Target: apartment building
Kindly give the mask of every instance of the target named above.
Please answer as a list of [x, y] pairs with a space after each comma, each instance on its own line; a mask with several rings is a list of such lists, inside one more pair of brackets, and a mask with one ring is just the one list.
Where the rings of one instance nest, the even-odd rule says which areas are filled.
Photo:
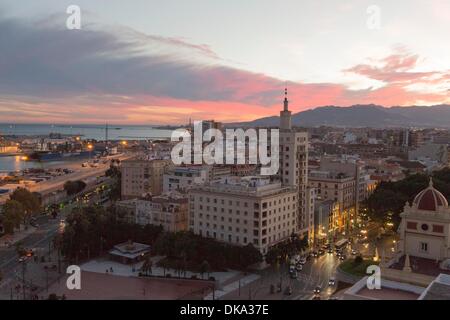
[[124, 200], [117, 203], [117, 207], [122, 217], [122, 219], [131, 223], [136, 223], [142, 225], [161, 225], [165, 231], [171, 232], [186, 231], [188, 228], [188, 200], [186, 197], [168, 196], [164, 195], [160, 196], [150, 197], [139, 199]]
[[121, 173], [122, 177], [121, 182], [121, 193], [122, 199], [128, 199], [139, 198], [148, 194], [155, 195], [161, 194], [163, 187], [163, 176], [165, 168], [171, 164], [171, 160], [127, 160], [122, 162], [121, 167]]
[[177, 191], [178, 192], [185, 193], [187, 190], [195, 185], [203, 184], [209, 180], [209, 173], [210, 169], [206, 166], [192, 166], [188, 167], [184, 166], [178, 166], [176, 167], [171, 167], [167, 169], [163, 176], [163, 191], [164, 193]]
[[341, 231], [342, 230], [350, 225], [352, 219], [356, 218], [356, 191], [356, 180], [354, 176], [349, 176], [343, 173], [335, 173], [327, 171], [311, 171], [309, 175], [309, 187], [316, 189], [317, 200], [323, 201], [326, 200], [332, 200], [339, 206], [339, 214], [337, 218], [337, 225]]
[[329, 241], [335, 241], [335, 232], [337, 228], [336, 226], [337, 218], [339, 215], [339, 207], [337, 203], [333, 200], [325, 200], [321, 201], [316, 201], [315, 205], [314, 218], [314, 245], [320, 245]]
[[235, 245], [246, 245], [251, 243], [264, 255], [271, 246], [285, 240], [297, 231], [298, 193], [296, 188], [289, 186], [284, 186], [279, 182], [271, 182], [270, 177], [251, 177], [227, 177], [203, 186], [195, 186], [189, 190], [189, 229], [199, 235], [212, 238]]
[[291, 113], [288, 108], [287, 90], [285, 91], [284, 108], [280, 111], [279, 154], [280, 167], [279, 172], [279, 177], [283, 185], [295, 188], [297, 189], [297, 202], [296, 233], [307, 236], [310, 224], [310, 215], [308, 214], [307, 203], [308, 169], [308, 136], [307, 132], [298, 132], [292, 128]]

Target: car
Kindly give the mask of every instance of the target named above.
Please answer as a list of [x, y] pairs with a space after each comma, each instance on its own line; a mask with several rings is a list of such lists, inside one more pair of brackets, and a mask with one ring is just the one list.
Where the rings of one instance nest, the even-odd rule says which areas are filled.
[[351, 254], [353, 255], [357, 255], [358, 252], [354, 249], [352, 249]]
[[314, 257], [318, 257], [318, 252], [316, 251], [314, 251], [310, 254]]
[[321, 292], [321, 286], [316, 286], [314, 290], [314, 294], [317, 295], [319, 295]]
[[305, 257], [301, 257], [299, 261], [300, 264], [304, 265], [306, 262], [306, 258]]
[[297, 270], [296, 269], [294, 265], [290, 265], [289, 269], [289, 273], [293, 273]]
[[318, 255], [321, 256], [325, 254], [325, 251], [323, 249], [319, 249], [321, 250], [318, 250]]
[[292, 272], [290, 274], [290, 278], [293, 279], [297, 279], [298, 276], [297, 271]]
[[343, 254], [341, 255], [340, 255], [339, 259], [343, 261], [346, 260], [346, 256]]
[[332, 254], [333, 253], [333, 249], [331, 248], [329, 248], [328, 251], [329, 254]]
[[335, 278], [331, 277], [328, 282], [329, 286], [333, 286], [337, 283], [336, 282]]
[[303, 265], [298, 263], [295, 268], [297, 272], [298, 271], [302, 271], [303, 266], [301, 266]]
[[285, 290], [285, 295], [292, 295], [292, 289], [289, 285]]

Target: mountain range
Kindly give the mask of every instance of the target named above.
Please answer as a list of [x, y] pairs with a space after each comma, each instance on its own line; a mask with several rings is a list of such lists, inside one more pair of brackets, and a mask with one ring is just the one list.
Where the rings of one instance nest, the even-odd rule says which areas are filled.
[[[385, 107], [378, 105], [370, 104], [368, 105], [353, 105], [348, 107], [330, 106], [324, 106], [313, 109], [300, 112], [292, 115], [292, 125], [304, 127], [330, 126], [341, 127], [371, 127], [375, 128], [404, 127], [417, 127], [424, 128], [428, 127], [439, 128], [450, 128], [450, 105], [418, 106], [401, 106]], [[279, 116], [272, 116], [254, 120], [249, 122], [234, 123], [229, 126], [279, 126]]]

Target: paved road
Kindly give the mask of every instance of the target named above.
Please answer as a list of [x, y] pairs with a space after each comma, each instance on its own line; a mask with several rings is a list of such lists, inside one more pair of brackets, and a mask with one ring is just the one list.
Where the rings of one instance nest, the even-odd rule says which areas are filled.
[[[41, 182], [31, 186], [27, 188], [33, 192], [38, 192], [42, 194], [47, 194], [57, 190], [62, 189], [65, 182], [69, 180], [87, 180], [99, 176], [104, 175], [105, 171], [110, 167], [110, 163], [103, 164], [101, 161], [98, 168], [86, 167], [84, 168], [80, 166], [83, 161], [78, 162], [62, 163], [54, 167], [62, 167], [74, 170], [74, 172], [53, 178], [53, 179]], [[120, 154], [122, 155], [112, 156], [108, 157], [108, 159], [117, 159], [121, 161], [134, 157], [134, 154]], [[5, 194], [6, 195], [0, 195], [0, 204], [4, 203], [8, 198], [9, 200], [9, 195]]]
[[[288, 265], [284, 264], [279, 267], [271, 267], [265, 270], [261, 271], [261, 279], [241, 288], [239, 296], [239, 289], [223, 296], [222, 299], [225, 300], [253, 299], [288, 300], [308, 300], [314, 298], [314, 290], [317, 286], [321, 286], [322, 290], [320, 297], [322, 299], [328, 299], [333, 293], [336, 287], [328, 285], [329, 278], [335, 277], [336, 269], [340, 262], [334, 254], [326, 254], [316, 258], [310, 258], [303, 267], [302, 271], [298, 272], [298, 279], [291, 279], [289, 275]], [[269, 286], [274, 285], [276, 288], [281, 281], [282, 287], [282, 292], [271, 294]], [[287, 286], [292, 288], [292, 295], [285, 295], [284, 292]]]
[[[70, 205], [67, 205], [60, 213], [56, 219], [53, 219], [48, 216], [40, 216], [37, 220], [39, 226], [36, 230], [21, 240], [24, 248], [40, 248], [46, 252], [48, 252], [54, 237], [62, 226], [60, 220], [65, 218], [71, 211], [75, 207], [79, 205], [79, 203], [75, 202]], [[5, 286], [9, 286], [17, 276], [20, 270], [19, 256], [14, 245], [10, 248], [0, 248], [0, 271], [2, 272], [3, 278], [2, 283], [0, 283], [0, 291], [5, 291]], [[94, 203], [99, 200], [99, 195], [95, 194], [87, 203], [81, 202], [81, 204], [85, 206]], [[30, 278], [26, 276], [25, 279]]]
[[[22, 243], [24, 248], [42, 248], [47, 249], [55, 234], [57, 233], [60, 226], [60, 219], [64, 217], [71, 210], [72, 206], [67, 206], [64, 212], [59, 215], [56, 219], [52, 219], [47, 216], [43, 216], [38, 219], [39, 226], [36, 231], [30, 234], [20, 241]], [[19, 258], [14, 245], [10, 248], [0, 248], [0, 269], [5, 280], [9, 276], [13, 276], [13, 271], [19, 264], [18, 260]]]

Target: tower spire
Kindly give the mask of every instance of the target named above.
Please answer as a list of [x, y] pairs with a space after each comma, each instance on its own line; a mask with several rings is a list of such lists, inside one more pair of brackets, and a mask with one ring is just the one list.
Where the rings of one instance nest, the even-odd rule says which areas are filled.
[[291, 113], [288, 109], [288, 102], [289, 104], [287, 97], [287, 87], [285, 87], [285, 93], [284, 91], [285, 96], [284, 101], [284, 106], [282, 111], [280, 111], [280, 129], [285, 130], [291, 130]]
[[288, 92], [287, 91], [287, 87], [285, 87], [285, 91], [284, 106], [284, 111], [288, 111], [288, 106], [289, 100], [288, 102], [287, 96]]

